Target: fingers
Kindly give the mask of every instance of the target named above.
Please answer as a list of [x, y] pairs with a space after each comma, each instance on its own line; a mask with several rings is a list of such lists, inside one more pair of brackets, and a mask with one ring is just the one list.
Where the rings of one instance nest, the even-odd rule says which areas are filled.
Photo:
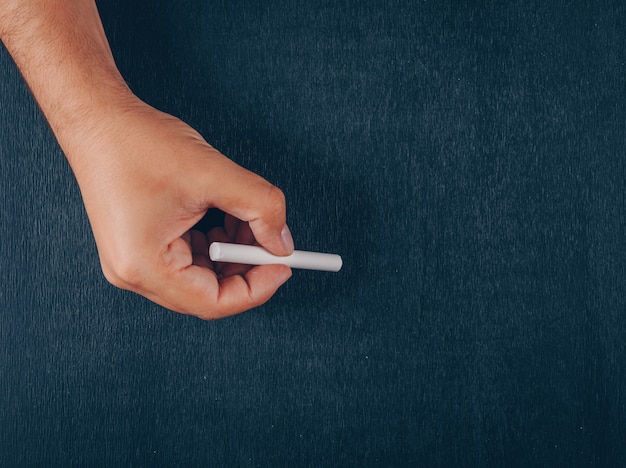
[[291, 276], [291, 269], [283, 265], [270, 265], [254, 267], [243, 276], [235, 275], [218, 280], [214, 272], [210, 269], [195, 265], [190, 265], [178, 274], [176, 279], [170, 279], [165, 287], [159, 288], [162, 293], [154, 301], [177, 312], [193, 315], [206, 320], [213, 320], [237, 314], [261, 305], [268, 301], [281, 285], [285, 283]]
[[293, 239], [286, 223], [286, 212], [285, 199], [283, 193], [277, 188], [271, 185], [267, 194], [265, 203], [256, 206], [256, 216], [248, 220], [249, 225], [258, 243], [277, 255], [288, 255], [292, 253], [294, 249]]
[[236, 275], [227, 277], [220, 281], [220, 287], [217, 299], [217, 311], [211, 316], [201, 318], [219, 318], [238, 313], [263, 304], [271, 298], [280, 286], [286, 282], [291, 276], [291, 269], [284, 265], [266, 265], [252, 268], [243, 276]]
[[209, 268], [213, 267], [212, 263], [208, 255], [208, 241], [206, 236], [202, 232], [195, 230], [189, 230], [182, 235], [181, 237], [185, 242], [192, 253], [192, 264]]
[[231, 242], [239, 244], [250, 245], [254, 245], [256, 241], [255, 237], [248, 223], [240, 220], [229, 215], [226, 215], [224, 221], [224, 229], [225, 233], [228, 238], [227, 242]]
[[[228, 222], [229, 215], [224, 223], [228, 226], [212, 229], [207, 235], [208, 245], [214, 242], [227, 242], [244, 243], [240, 237], [238, 237], [239, 227], [232, 223]], [[251, 269], [250, 265], [231, 263], [214, 262], [214, 270], [220, 278], [223, 277], [235, 275], [244, 275]], [[246, 231], [251, 232], [247, 224], [237, 220], [238, 225], [244, 225], [247, 227]], [[230, 230], [232, 234], [228, 235], [226, 230]]]
[[[197, 316], [204, 319], [216, 319], [236, 314], [263, 304], [291, 277], [291, 269], [283, 265], [270, 265], [253, 267], [244, 265], [225, 264], [222, 270], [216, 273], [213, 263], [208, 258], [208, 241], [206, 236], [199, 231], [191, 230], [170, 244], [160, 263], [151, 268], [149, 277], [129, 288], [157, 303], [174, 311]], [[214, 236], [220, 237], [219, 228], [212, 231]]]
[[286, 223], [286, 204], [284, 195], [281, 190], [259, 176], [239, 166], [223, 156], [212, 161], [211, 172], [199, 177], [196, 182], [204, 187], [205, 193], [205, 202], [207, 206], [215, 206], [219, 208], [242, 221], [247, 222], [257, 242], [276, 255], [288, 255], [292, 253], [294, 248], [292, 236]]

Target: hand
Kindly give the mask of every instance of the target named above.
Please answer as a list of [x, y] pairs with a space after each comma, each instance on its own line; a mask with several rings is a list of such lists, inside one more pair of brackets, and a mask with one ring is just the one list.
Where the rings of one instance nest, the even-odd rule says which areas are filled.
[[[293, 242], [286, 224], [285, 200], [281, 191], [267, 181], [235, 164], [205, 142], [199, 134], [186, 124], [135, 99], [131, 103], [100, 114], [87, 130], [77, 129], [65, 133], [60, 140], [78, 181], [95, 238], [104, 275], [115, 286], [136, 292], [169, 309], [207, 319], [214, 319], [238, 313], [264, 303], [291, 275], [291, 269], [282, 265], [256, 266], [213, 264], [208, 257], [208, 244], [216, 240], [250, 244], [258, 243], [277, 255], [289, 255], [293, 250]], [[226, 212], [224, 227], [215, 229], [207, 234], [190, 230], [211, 207]]]
[[[291, 274], [289, 267], [276, 265], [256, 267], [213, 265], [207, 257], [209, 239], [258, 243], [277, 255], [289, 255], [294, 247], [285, 220], [285, 201], [282, 192], [260, 177], [236, 165], [207, 144], [197, 132], [177, 119], [154, 109], [137, 99], [123, 80], [115, 64], [94, 0], [3, 0], [0, 4], [0, 38], [10, 52], [52, 128], [77, 178], [94, 234], [104, 274], [112, 284], [138, 293], [172, 310], [210, 319], [234, 314], [264, 303]], [[214, 206], [227, 213], [224, 229], [214, 231], [207, 236], [189, 230]]]

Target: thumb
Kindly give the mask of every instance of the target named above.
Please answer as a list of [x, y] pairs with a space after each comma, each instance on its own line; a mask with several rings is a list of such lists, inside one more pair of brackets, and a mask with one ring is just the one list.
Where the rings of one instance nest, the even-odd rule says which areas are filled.
[[294, 243], [289, 229], [286, 223], [286, 203], [284, 194], [280, 189], [256, 174], [243, 168], [225, 157], [220, 162], [220, 168], [213, 168], [210, 184], [205, 180], [203, 185], [207, 191], [206, 206], [213, 206], [243, 221], [248, 222], [257, 242], [272, 253], [283, 256], [292, 254], [294, 247]]

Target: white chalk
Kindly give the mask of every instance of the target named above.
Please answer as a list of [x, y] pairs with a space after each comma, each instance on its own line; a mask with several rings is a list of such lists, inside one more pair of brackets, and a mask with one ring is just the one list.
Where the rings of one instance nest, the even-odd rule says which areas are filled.
[[303, 251], [296, 250], [290, 256], [277, 256], [272, 254], [262, 247], [227, 243], [218, 242], [214, 242], [210, 245], [209, 252], [210, 259], [214, 261], [254, 265], [280, 264], [284, 264], [293, 268], [336, 272], [340, 270], [342, 266], [342, 260], [339, 255], [333, 254]]

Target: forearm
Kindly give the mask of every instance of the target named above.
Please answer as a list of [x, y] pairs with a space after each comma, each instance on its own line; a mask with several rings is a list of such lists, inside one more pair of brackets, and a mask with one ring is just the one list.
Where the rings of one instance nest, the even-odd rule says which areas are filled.
[[118, 71], [111, 53], [94, 0], [3, 0], [0, 4], [0, 37], [18, 66], [59, 141], [67, 154], [74, 133], [87, 126], [97, 126], [102, 117], [113, 111], [132, 95]]

